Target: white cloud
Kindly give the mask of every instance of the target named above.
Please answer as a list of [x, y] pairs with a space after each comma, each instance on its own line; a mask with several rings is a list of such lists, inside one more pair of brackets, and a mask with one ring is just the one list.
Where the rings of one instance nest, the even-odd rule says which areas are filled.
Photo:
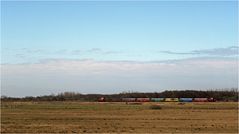
[[146, 62], [132, 61], [98, 61], [86, 59], [87, 60], [77, 60], [55, 59], [44, 60], [38, 63], [24, 64], [7, 64], [1, 65], [2, 73], [2, 93], [7, 95], [14, 96], [36, 95], [40, 95], [52, 93], [57, 93], [69, 90], [72, 91], [77, 91], [83, 93], [117, 93], [125, 90], [144, 91], [159, 91], [162, 89], [193, 89], [216, 88], [224, 88], [237, 87], [238, 78], [237, 77], [237, 58], [192, 58], [190, 59]]
[[161, 51], [161, 53], [171, 54], [182, 55], [202, 55], [217, 56], [233, 56], [238, 55], [238, 51], [239, 47], [237, 46], [232, 46], [225, 48], [221, 48], [207, 49], [199, 50], [195, 50], [188, 52], [181, 52], [165, 51]]

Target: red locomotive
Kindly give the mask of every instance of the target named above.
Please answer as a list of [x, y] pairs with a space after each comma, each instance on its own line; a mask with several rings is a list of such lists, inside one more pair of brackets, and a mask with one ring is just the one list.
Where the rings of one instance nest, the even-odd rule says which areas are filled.
[[100, 97], [98, 100], [98, 102], [105, 102], [105, 98], [104, 97]]

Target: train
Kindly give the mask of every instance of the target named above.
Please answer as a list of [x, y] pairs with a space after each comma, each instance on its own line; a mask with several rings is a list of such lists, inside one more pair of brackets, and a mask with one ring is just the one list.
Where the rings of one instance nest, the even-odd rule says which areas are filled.
[[213, 98], [122, 98], [122, 102], [214, 102], [217, 101]]
[[133, 98], [127, 98], [115, 99], [111, 100], [113, 99], [108, 99], [104, 97], [100, 97], [98, 100], [98, 102], [110, 102], [114, 101], [119, 102], [214, 102], [217, 100], [211, 97], [212, 98], [135, 98], [131, 97]]

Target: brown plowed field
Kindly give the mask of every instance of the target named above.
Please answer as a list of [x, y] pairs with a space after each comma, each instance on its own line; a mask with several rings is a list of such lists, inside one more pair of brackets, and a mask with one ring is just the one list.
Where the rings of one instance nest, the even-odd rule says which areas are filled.
[[[158, 133], [172, 133], [176, 132], [183, 133], [238, 133], [238, 102], [219, 102], [185, 103], [172, 102], [144, 103], [142, 105], [136, 104], [114, 103], [78, 102], [1, 102], [1, 133], [12, 133], [10, 132], [19, 133], [17, 132], [26, 133], [83, 133]], [[155, 105], [161, 105], [161, 109], [151, 109], [150, 106]]]

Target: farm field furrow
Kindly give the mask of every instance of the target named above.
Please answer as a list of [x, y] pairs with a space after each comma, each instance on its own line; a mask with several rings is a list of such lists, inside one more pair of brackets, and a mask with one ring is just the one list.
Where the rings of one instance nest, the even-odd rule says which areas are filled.
[[[89, 133], [112, 133], [116, 132], [153, 133], [177, 132], [186, 133], [238, 133], [238, 102], [227, 102], [193, 103], [186, 103], [182, 105], [176, 102], [152, 103], [144, 103], [141, 105], [127, 105], [124, 103], [103, 103], [87, 102], [89, 103], [81, 102], [2, 102], [1, 107], [1, 133], [12, 133], [10, 132], [19, 133], [17, 132], [26, 133], [58, 133], [62, 132], [73, 133], [80, 133], [84, 132]], [[158, 104], [163, 108], [159, 109], [150, 109], [150, 105]]]

